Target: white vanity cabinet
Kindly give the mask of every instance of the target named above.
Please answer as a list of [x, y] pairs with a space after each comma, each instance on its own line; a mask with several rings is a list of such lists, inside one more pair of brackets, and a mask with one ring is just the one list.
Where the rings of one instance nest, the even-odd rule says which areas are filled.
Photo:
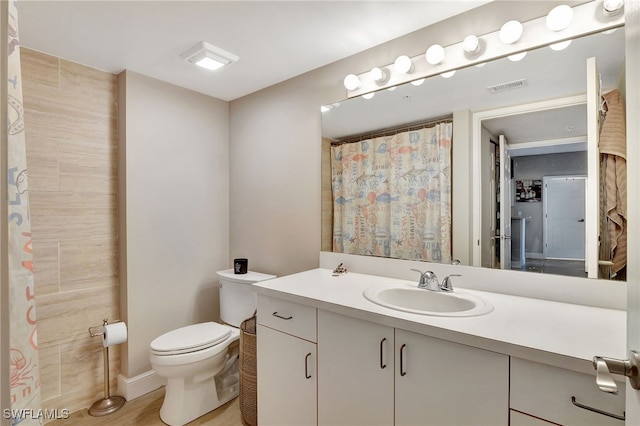
[[394, 328], [325, 311], [318, 310], [318, 425], [348, 425], [385, 426], [392, 425], [394, 420]]
[[316, 309], [305, 306], [260, 295], [258, 299], [257, 354], [258, 424], [265, 426], [272, 425], [283, 425], [300, 426], [317, 424], [317, 392]]
[[396, 359], [395, 402], [396, 406], [395, 425], [475, 425], [508, 425], [509, 389], [509, 356], [397, 329], [395, 333]]
[[509, 412], [509, 356], [499, 354], [320, 310], [318, 314], [318, 423], [322, 425], [418, 425], [507, 425]]
[[595, 426], [624, 426], [624, 421], [577, 406], [576, 404], [606, 412], [612, 415], [623, 416], [625, 408], [625, 382], [618, 382], [619, 393], [615, 395], [601, 392], [596, 384], [594, 375], [586, 374], [512, 357], [511, 362], [511, 396], [510, 401], [512, 426], [526, 426], [534, 424], [528, 415], [537, 418], [540, 424], [544, 424], [543, 420], [556, 424], [566, 425]]

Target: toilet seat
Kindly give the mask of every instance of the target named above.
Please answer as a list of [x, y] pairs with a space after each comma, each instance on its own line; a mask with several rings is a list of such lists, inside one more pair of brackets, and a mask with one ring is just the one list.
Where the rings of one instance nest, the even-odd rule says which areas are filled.
[[231, 334], [231, 330], [227, 327], [213, 322], [206, 322], [183, 327], [166, 333], [153, 340], [150, 345], [151, 353], [155, 355], [162, 356], [178, 355], [195, 352], [211, 348], [227, 340]]

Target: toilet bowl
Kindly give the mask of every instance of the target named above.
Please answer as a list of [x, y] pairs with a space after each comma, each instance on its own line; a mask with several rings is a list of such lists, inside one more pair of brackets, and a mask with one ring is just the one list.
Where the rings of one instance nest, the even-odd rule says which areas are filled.
[[217, 408], [237, 396], [239, 392], [239, 347], [238, 342], [240, 334], [238, 327], [243, 320], [252, 316], [256, 308], [256, 296], [250, 284], [275, 277], [271, 275], [250, 272], [239, 277], [226, 270], [217, 272], [220, 279], [220, 305], [222, 324], [207, 322], [182, 327], [168, 332], [154, 339], [150, 345], [150, 363], [157, 375], [167, 380], [164, 400], [159, 414], [163, 422], [171, 426], [183, 425]]
[[233, 343], [239, 340], [239, 330], [213, 322], [206, 322], [180, 328], [164, 334], [152, 341], [150, 347], [150, 362], [156, 374], [167, 379], [164, 401], [159, 413], [162, 421], [172, 426], [185, 424], [213, 410], [238, 395], [238, 377], [237, 370], [238, 348]]

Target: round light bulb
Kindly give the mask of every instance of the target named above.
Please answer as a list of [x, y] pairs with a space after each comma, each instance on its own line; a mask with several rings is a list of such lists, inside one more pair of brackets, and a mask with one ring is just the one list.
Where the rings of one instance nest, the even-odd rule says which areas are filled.
[[454, 70], [451, 71], [439, 74], [444, 78], [450, 78], [454, 75], [456, 71]]
[[412, 63], [410, 58], [406, 55], [402, 55], [397, 58], [394, 63], [394, 68], [398, 73], [402, 74], [406, 74], [410, 72], [412, 67]]
[[567, 40], [565, 41], [552, 44], [549, 46], [552, 50], [556, 51], [560, 51], [565, 49], [571, 44], [572, 40]]
[[375, 92], [372, 92], [364, 94], [363, 93], [362, 98], [363, 98], [367, 100], [371, 99], [375, 96]]
[[382, 69], [378, 67], [374, 67], [370, 72], [372, 76], [374, 81], [377, 83], [381, 83], [385, 81], [387, 77], [387, 76], [386, 72]]
[[411, 84], [415, 86], [419, 86], [423, 84], [425, 82], [425, 78], [424, 78], [416, 80], [412, 81], [411, 80]]
[[614, 15], [618, 13], [622, 8], [624, 5], [624, 0], [604, 0], [603, 3], [603, 10], [606, 15]]
[[564, 30], [566, 28], [570, 25], [573, 19], [573, 10], [570, 6], [566, 5], [559, 5], [552, 9], [549, 13], [546, 18], [546, 25], [548, 29], [555, 32]]
[[444, 48], [437, 44], [436, 44], [429, 47], [426, 52], [426, 59], [429, 64], [436, 65], [442, 63], [445, 59], [445, 55]]
[[360, 87], [360, 81], [358, 77], [354, 74], [350, 74], [345, 77], [344, 81], [344, 85], [346, 89], [351, 91], [356, 89]]
[[480, 42], [478, 38], [474, 35], [468, 35], [463, 41], [463, 48], [466, 53], [474, 55], [474, 54], [478, 54], [480, 51]]
[[499, 37], [502, 42], [506, 44], [512, 44], [518, 41], [522, 35], [523, 27], [520, 21], [512, 20], [505, 23], [501, 28], [499, 33]]
[[509, 54], [508, 59], [514, 62], [520, 61], [521, 60], [526, 56], [527, 52], [521, 52], [521, 53], [510, 55]]

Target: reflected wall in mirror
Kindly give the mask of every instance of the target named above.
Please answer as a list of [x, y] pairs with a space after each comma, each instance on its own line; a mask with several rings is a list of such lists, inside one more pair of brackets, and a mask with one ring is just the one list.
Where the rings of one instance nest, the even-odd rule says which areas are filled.
[[[474, 215], [474, 230], [453, 226], [453, 241], [464, 241], [465, 245], [453, 243], [453, 259], [457, 250], [466, 250], [477, 245], [483, 254], [462, 263], [487, 267], [505, 267], [494, 260], [500, 249], [495, 248], [497, 204], [499, 182], [490, 183], [490, 175], [496, 177], [496, 151], [491, 141], [496, 142], [501, 134], [508, 140], [514, 168], [509, 184], [513, 196], [509, 200], [509, 210], [516, 222], [525, 218], [524, 246], [519, 244], [513, 254], [512, 268], [525, 271], [584, 276], [584, 260], [573, 259], [570, 267], [557, 269], [551, 259], [546, 259], [542, 201], [528, 201], [527, 194], [516, 197], [515, 186], [553, 176], [588, 177], [584, 162], [586, 151], [586, 58], [595, 57], [601, 77], [602, 94], [616, 88], [624, 95], [624, 27], [607, 34], [599, 33], [576, 39], [564, 50], [558, 51], [545, 47], [531, 51], [519, 62], [506, 58], [458, 70], [452, 78], [430, 77], [420, 85], [406, 84], [391, 90], [380, 90], [372, 99], [354, 98], [329, 106], [322, 114], [323, 154], [323, 200], [322, 251], [332, 251], [332, 228], [331, 185], [328, 167], [328, 144], [333, 141], [446, 116], [454, 116], [453, 145], [460, 144], [472, 150], [472, 128], [457, 133], [455, 119], [457, 114], [471, 116], [476, 113], [512, 107], [526, 111], [528, 106], [565, 98], [571, 99], [570, 105], [522, 114], [512, 112], [503, 118], [495, 116], [481, 122], [486, 136], [477, 148], [476, 172], [471, 181], [455, 182], [455, 167], [465, 167], [465, 161], [453, 156], [454, 177], [452, 191], [468, 198], [477, 197], [478, 202], [470, 205]], [[472, 182], [478, 182], [478, 193], [473, 193]]]

